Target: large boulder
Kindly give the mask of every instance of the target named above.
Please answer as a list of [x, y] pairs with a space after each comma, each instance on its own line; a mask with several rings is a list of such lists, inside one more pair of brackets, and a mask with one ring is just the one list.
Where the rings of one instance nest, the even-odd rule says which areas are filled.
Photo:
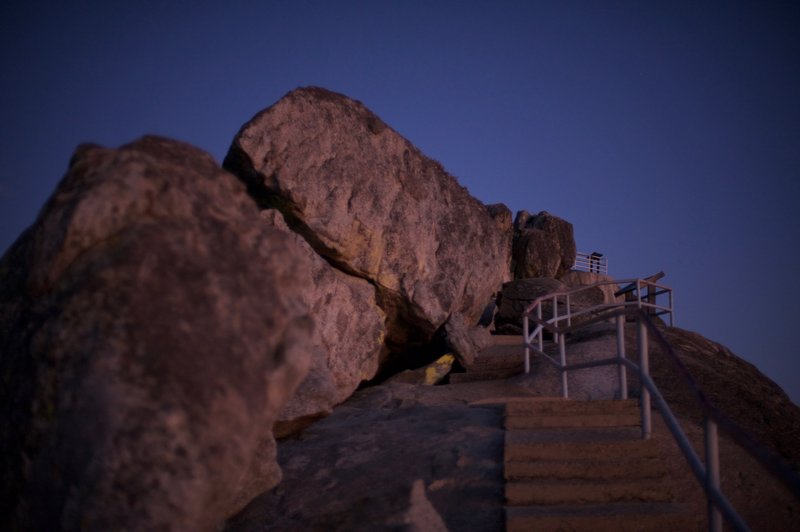
[[[531, 278], [511, 281], [504, 284], [498, 296], [498, 308], [495, 317], [495, 325], [498, 332], [504, 334], [521, 334], [523, 325], [523, 315], [527, 307], [539, 297], [568, 289], [565, 284], [552, 278]], [[552, 316], [552, 302], [545, 302], [542, 306], [544, 320]]]
[[219, 167], [210, 155], [188, 145], [162, 138], [146, 137], [116, 150], [86, 145], [78, 149], [66, 175], [32, 227], [10, 248], [0, 263], [0, 523], [3, 530], [214, 530], [222, 520], [281, 479], [270, 427], [308, 368], [312, 324], [296, 293], [311, 281], [308, 260], [285, 234], [259, 223], [258, 210], [240, 182]]
[[462, 314], [469, 324], [476, 323], [488, 299], [510, 275], [510, 212], [503, 206], [487, 207], [477, 200], [436, 162], [428, 158], [356, 100], [323, 89], [307, 88], [293, 91], [245, 124], [235, 138], [223, 165], [242, 179], [263, 206], [275, 206], [283, 212], [290, 227], [302, 235], [318, 252], [339, 269], [367, 280], [377, 288], [378, 302], [387, 315], [387, 341], [394, 350], [412, 341], [426, 341], [454, 314]]
[[526, 211], [519, 211], [514, 222], [513, 256], [514, 262], [514, 275], [516, 279], [546, 277], [559, 278], [571, 269], [575, 263], [576, 251], [572, 224], [545, 211], [532, 215]]
[[373, 286], [363, 279], [348, 275], [334, 268], [318, 255], [303, 238], [289, 229], [279, 211], [270, 209], [262, 211], [262, 218], [268, 225], [286, 233], [307, 258], [311, 268], [313, 282], [297, 291], [296, 295], [307, 309], [315, 324], [314, 333], [311, 342], [313, 346], [310, 370], [282, 411], [275, 426], [276, 436], [280, 437], [296, 431], [315, 419], [331, 413], [332, 407], [348, 398], [362, 382], [373, 378], [378, 370], [384, 343], [385, 315], [377, 305]]
[[[606, 274], [573, 270], [561, 276], [559, 280], [563, 283], [570, 289], [576, 289], [591, 286], [579, 293], [575, 299], [582, 305], [587, 307], [596, 305], [623, 302], [624, 296], [614, 296], [620, 287], [616, 283], [613, 277]], [[592, 286], [598, 283], [610, 283], [598, 286]]]

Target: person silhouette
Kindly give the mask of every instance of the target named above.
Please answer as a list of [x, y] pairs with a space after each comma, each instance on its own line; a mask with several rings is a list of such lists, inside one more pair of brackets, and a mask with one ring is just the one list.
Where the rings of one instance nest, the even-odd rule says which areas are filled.
[[589, 272], [600, 273], [600, 261], [603, 256], [604, 255], [600, 253], [595, 251], [590, 254], [589, 260], [590, 266]]

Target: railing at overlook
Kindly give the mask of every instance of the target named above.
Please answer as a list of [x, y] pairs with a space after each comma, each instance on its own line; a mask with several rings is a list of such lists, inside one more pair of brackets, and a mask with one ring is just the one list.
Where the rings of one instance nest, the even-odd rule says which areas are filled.
[[[709, 403], [669, 344], [652, 321], [654, 316], [668, 315], [670, 325], [674, 324], [673, 294], [670, 288], [656, 283], [664, 274], [660, 273], [647, 279], [632, 279], [620, 281], [605, 281], [571, 290], [554, 293], [537, 298], [526, 310], [523, 316], [523, 331], [525, 372], [530, 373], [530, 352], [542, 357], [561, 372], [562, 397], [568, 398], [568, 372], [609, 365], [617, 365], [619, 369], [619, 395], [621, 399], [628, 399], [626, 371], [630, 369], [639, 376], [642, 437], [648, 439], [652, 432], [651, 399], [708, 497], [708, 530], [721, 531], [723, 515], [734, 530], [745, 531], [750, 529], [720, 490], [719, 471], [718, 430], [720, 426], [771, 473], [789, 487], [796, 497], [800, 500], [800, 478], [777, 457], [755, 444], [747, 434]], [[698, 456], [649, 373], [649, 359], [648, 336], [650, 332], [690, 384], [705, 416], [705, 464]], [[567, 364], [566, 334], [593, 324], [612, 321], [616, 324], [617, 357], [576, 364]], [[615, 292], [616, 301], [573, 310], [573, 302], [580, 298], [581, 293], [609, 285], [627, 285]], [[636, 320], [639, 365], [626, 358], [624, 327], [628, 319]], [[557, 360], [544, 352], [544, 331], [551, 333], [560, 353]], [[543, 306], [549, 304], [550, 318], [543, 318]], [[531, 331], [531, 322], [536, 326]]]
[[572, 269], [574, 270], [605, 274], [608, 274], [608, 259], [598, 252], [593, 252], [590, 254], [582, 252], [577, 252], [575, 262]]

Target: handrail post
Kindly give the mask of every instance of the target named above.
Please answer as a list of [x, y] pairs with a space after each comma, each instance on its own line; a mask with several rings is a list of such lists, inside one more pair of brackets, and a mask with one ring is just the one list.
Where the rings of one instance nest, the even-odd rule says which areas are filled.
[[[557, 295], [553, 295], [553, 323], [555, 327], [558, 327], [558, 304]], [[559, 335], [556, 331], [554, 334], [554, 341], [557, 342], [559, 341]]]
[[640, 309], [642, 308], [642, 303], [641, 284], [641, 280], [637, 278], [636, 283], [636, 294], [638, 306], [636, 307]]
[[571, 326], [572, 323], [571, 318], [571, 307], [570, 303], [571, 301], [570, 296], [568, 293], [566, 296], [566, 304], [567, 322], [567, 326]]
[[[719, 490], [720, 486], [719, 458], [718, 443], [718, 429], [717, 424], [708, 414], [705, 419], [705, 443], [706, 465], [706, 493], [708, 494], [713, 490]], [[709, 494], [708, 499], [708, 529], [712, 532], [722, 532], [722, 520], [720, 511]]]
[[640, 401], [642, 424], [642, 439], [649, 439], [652, 431], [651, 414], [650, 395], [649, 391], [645, 386], [643, 376], [645, 375], [649, 376], [648, 334], [645, 326], [643, 314], [638, 315], [638, 346], [640, 361]]
[[559, 350], [561, 370], [561, 375], [562, 397], [568, 398], [568, 381], [567, 372], [563, 369], [566, 364], [566, 356], [565, 335], [560, 334], [558, 338], [559, 342]]
[[669, 292], [669, 296], [670, 320], [670, 326], [674, 328], [674, 307], [673, 296], [673, 292], [670, 288]]
[[[543, 351], [543, 337], [544, 329], [539, 327], [538, 340], [538, 347], [539, 351]], [[538, 322], [541, 323], [542, 319], [542, 307], [540, 302], [537, 306], [537, 314]]]
[[[616, 316], [617, 346], [617, 357], [623, 360], [626, 356], [625, 349], [624, 322], [625, 318], [623, 314]], [[624, 400], [628, 400], [628, 395], [626, 373], [626, 367], [623, 363], [618, 364], [619, 377], [620, 399]]]
[[529, 338], [529, 319], [527, 313], [523, 317], [523, 327], [524, 349], [524, 373], [527, 374], [530, 372], [530, 350], [528, 346]]

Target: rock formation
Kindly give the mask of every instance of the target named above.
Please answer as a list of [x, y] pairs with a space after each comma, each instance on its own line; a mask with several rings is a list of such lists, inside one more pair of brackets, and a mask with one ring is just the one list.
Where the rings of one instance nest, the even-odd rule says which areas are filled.
[[332, 407], [348, 398], [362, 382], [373, 378], [378, 371], [385, 332], [384, 324], [385, 316], [375, 301], [375, 290], [367, 281], [346, 274], [332, 267], [313, 250], [304, 239], [289, 229], [279, 211], [271, 209], [262, 211], [262, 218], [269, 225], [286, 233], [307, 258], [311, 268], [313, 283], [301, 287], [295, 295], [306, 307], [315, 324], [314, 333], [311, 339], [312, 353], [311, 369], [281, 413], [275, 427], [276, 436], [280, 437], [293, 432], [314, 419], [331, 412]]
[[[565, 290], [567, 285], [559, 281], [551, 278], [530, 278], [511, 281], [504, 284], [498, 298], [498, 308], [495, 318], [495, 325], [498, 332], [502, 334], [522, 334], [523, 320], [523, 314], [526, 308], [535, 300], [544, 295]], [[548, 319], [552, 314], [552, 303], [543, 304], [543, 318]]]
[[[322, 89], [298, 89], [252, 119], [234, 139], [222, 170], [207, 153], [177, 141], [149, 136], [115, 150], [86, 144], [77, 150], [66, 175], [38, 218], [0, 260], [0, 530], [217, 530], [225, 519], [228, 530], [295, 529], [502, 530], [502, 415], [492, 400], [510, 393], [526, 397], [557, 394], [561, 379], [552, 368], [502, 381], [434, 386], [457, 360], [466, 367], [488, 343], [488, 331], [474, 326], [491, 322], [495, 308], [485, 306], [497, 291], [497, 331], [520, 333], [522, 312], [536, 297], [601, 280], [599, 275], [568, 271], [576, 257], [571, 224], [549, 214], [520, 212], [514, 224], [506, 206], [481, 204], [444, 171], [359, 103]], [[767, 378], [723, 347], [695, 334], [659, 325], [712, 401], [799, 469], [800, 410]], [[722, 436], [723, 463], [737, 464], [724, 480], [747, 517], [777, 519], [777, 528], [790, 528], [800, 506], [752, 473]], [[682, 382], [652, 339], [651, 374], [697, 444], [700, 419]], [[434, 339], [448, 350], [433, 364], [351, 394], [366, 380], [392, 372], [399, 352]], [[568, 338], [573, 361], [613, 354], [616, 344], [603, 325]], [[613, 397], [618, 373], [608, 369], [570, 376], [575, 396]], [[613, 301], [614, 286], [572, 299], [577, 306]], [[298, 437], [282, 439], [280, 463], [287, 475], [282, 484], [273, 431], [285, 436], [332, 412]], [[627, 343], [632, 354], [635, 327], [627, 326]]]
[[[428, 500], [449, 530], [497, 531], [505, 529], [505, 491], [502, 467], [504, 456], [503, 410], [493, 403], [511, 397], [558, 396], [561, 377], [537, 357], [533, 365], [550, 369], [553, 377], [545, 384], [541, 374], [522, 375], [511, 379], [442, 386], [416, 386], [391, 382], [361, 390], [334, 411], [332, 415], [307, 429], [301, 437], [280, 441], [280, 461], [286, 475], [283, 483], [263, 494], [227, 523], [226, 532], [245, 532], [267, 528], [279, 530], [402, 529], [414, 506], [408, 495], [421, 479]], [[800, 453], [800, 411], [774, 383], [720, 345], [681, 329], [662, 328], [709, 397], [729, 412], [733, 419], [797, 466]], [[800, 502], [720, 430], [720, 456], [723, 490], [753, 529], [794, 530]], [[694, 408], [684, 383], [679, 379], [651, 338], [651, 370], [696, 450], [703, 449], [702, 418]], [[687, 504], [703, 520], [706, 499], [659, 416], [654, 418], [654, 438], [665, 453], [662, 458], [671, 478], [680, 484], [675, 493], [679, 504]], [[598, 383], [593, 369], [570, 372], [570, 389], [585, 397], [602, 397], [615, 388], [615, 369]], [[616, 344], [612, 332], [608, 335], [593, 335], [585, 344], [584, 356], [600, 344]], [[630, 357], [635, 360], [636, 327], [629, 323], [626, 334]], [[578, 342], [569, 341], [568, 354], [573, 354]]]
[[[458, 393], [464, 386], [426, 386], [388, 382], [358, 392], [330, 416], [309, 427], [300, 437], [281, 440], [280, 464], [286, 474], [283, 482], [257, 498], [227, 524], [226, 532], [245, 532], [267, 528], [271, 530], [439, 530], [437, 513], [449, 530], [503, 531], [502, 451], [503, 447], [502, 411], [492, 408], [471, 408]], [[447, 398], [452, 388], [457, 389], [455, 398]], [[503, 388], [492, 388], [495, 394], [502, 394]], [[474, 399], [487, 396], [479, 393]], [[421, 500], [423, 495], [430, 505]]]
[[[800, 471], [800, 409], [779, 386], [751, 364], [733, 353], [728, 348], [697, 333], [674, 327], [663, 327], [664, 335], [712, 404], [719, 408], [758, 442], [777, 453], [793, 467], [795, 471]], [[701, 424], [703, 419], [699, 414], [692, 393], [670, 360], [665, 355], [662, 348], [651, 339], [651, 374], [658, 385], [663, 389], [665, 398], [675, 412]], [[632, 333], [627, 340], [631, 346], [635, 345], [635, 337]]]
[[516, 279], [544, 277], [559, 278], [571, 269], [575, 262], [576, 250], [572, 224], [546, 212], [541, 212], [533, 216], [526, 211], [519, 211], [517, 215], [514, 224], [513, 257], [514, 261], [514, 274]]
[[32, 227], [18, 239], [0, 262], [0, 500], [3, 530], [210, 530], [258, 493], [276, 484], [280, 477], [271, 430], [272, 423], [307, 369], [311, 323], [295, 294], [311, 282], [308, 260], [284, 234], [259, 222], [258, 211], [239, 181], [219, 168], [209, 155], [183, 143], [155, 137], [147, 137], [116, 150], [86, 145], [78, 149], [66, 175]]
[[302, 235], [320, 255], [343, 271], [364, 278], [376, 287], [379, 304], [387, 316], [387, 342], [396, 350], [411, 341], [427, 341], [452, 315], [463, 315], [467, 323], [474, 326], [492, 293], [508, 278], [510, 259], [510, 212], [504, 206], [486, 206], [480, 203], [436, 162], [428, 158], [358, 102], [323, 89], [311, 88], [295, 90], [245, 124], [236, 136], [223, 165], [242, 179], [263, 206], [275, 206], [283, 212], [290, 227]]
[[[581, 302], [588, 306], [592, 306], [604, 303], [620, 302], [625, 298], [622, 296], [614, 296], [615, 292], [621, 288], [616, 284], [608, 284], [588, 289], [581, 293]], [[595, 284], [601, 282], [609, 281], [613, 282], [614, 278], [609, 275], [591, 272], [572, 270], [559, 277], [559, 280], [566, 285], [568, 289], [574, 289]]]

